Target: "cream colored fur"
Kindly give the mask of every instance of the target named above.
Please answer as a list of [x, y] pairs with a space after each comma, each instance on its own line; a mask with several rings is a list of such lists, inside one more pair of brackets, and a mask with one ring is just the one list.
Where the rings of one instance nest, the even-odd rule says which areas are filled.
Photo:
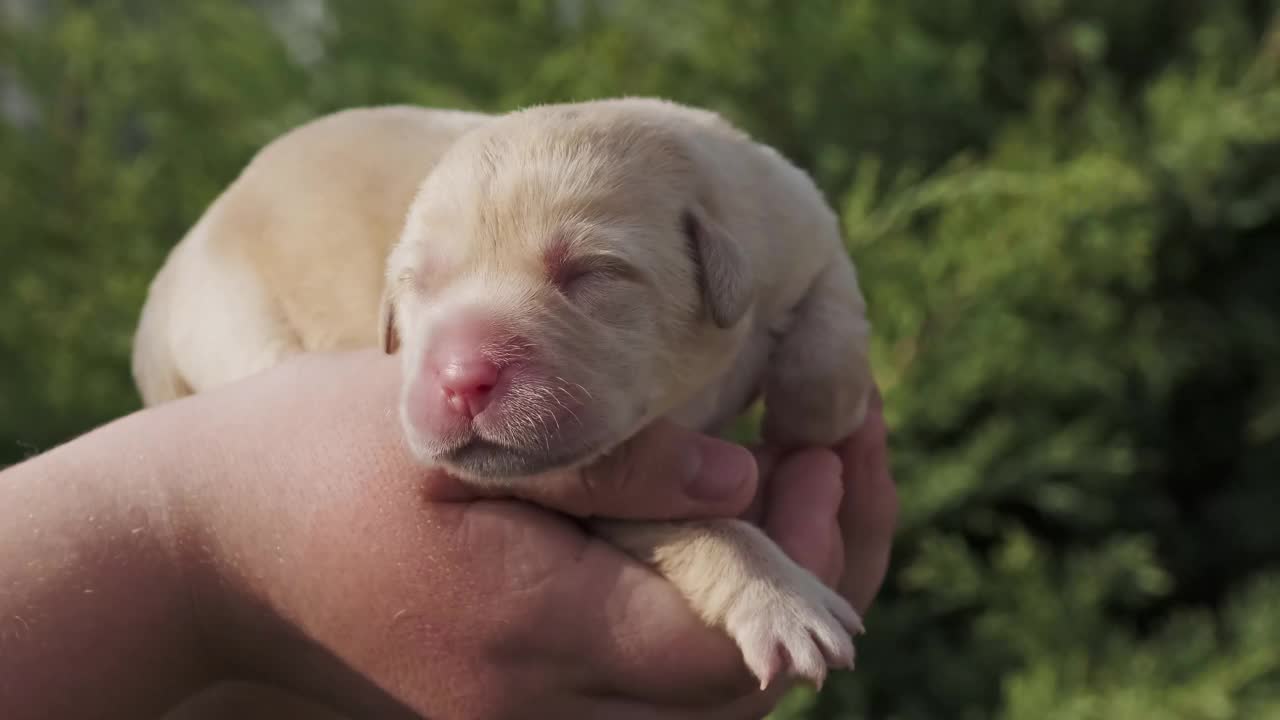
[[134, 341], [134, 375], [145, 404], [152, 405], [220, 385], [272, 366], [290, 354], [305, 351], [352, 349], [377, 344], [377, 323], [387, 254], [399, 237], [405, 214], [419, 183], [458, 136], [488, 119], [482, 114], [401, 107], [346, 110], [318, 119], [285, 134], [266, 146], [211, 206], [171, 253], [152, 285]]
[[[741, 411], [763, 389], [766, 403], [765, 438], [782, 446], [829, 445], [860, 424], [871, 385], [866, 353], [868, 327], [854, 269], [843, 250], [837, 219], [809, 178], [774, 151], [750, 139], [712, 113], [655, 100], [626, 99], [537, 107], [499, 117], [402, 107], [346, 111], [301, 127], [267, 146], [181, 242], [158, 275], [141, 317], [133, 366], [147, 404], [207, 389], [269, 366], [291, 353], [382, 344], [402, 354], [409, 389], [439, 324], [460, 313], [482, 311], [537, 351], [538, 371], [523, 379], [524, 409], [486, 431], [518, 453], [463, 461], [405, 421], [409, 442], [419, 456], [475, 482], [498, 485], [540, 469], [588, 462], [660, 415], [712, 431]], [[657, 569], [680, 589], [705, 620], [732, 635], [763, 685], [785, 671], [821, 683], [828, 668], [852, 664], [850, 633], [862, 626], [847, 603], [790, 560], [756, 528], [736, 520], [660, 523], [597, 520], [598, 532]], [[603, 258], [608, 268], [567, 289], [547, 275], [549, 245], [571, 258]], [[551, 405], [577, 407], [567, 416]]]

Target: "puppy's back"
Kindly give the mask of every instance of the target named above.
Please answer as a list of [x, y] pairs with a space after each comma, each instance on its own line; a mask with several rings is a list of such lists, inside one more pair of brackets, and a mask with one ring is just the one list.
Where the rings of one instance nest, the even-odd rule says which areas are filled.
[[222, 384], [273, 365], [286, 355], [301, 351], [346, 349], [373, 345], [377, 342], [376, 323], [387, 252], [398, 236], [407, 209], [421, 181], [456, 138], [490, 119], [483, 114], [399, 106], [345, 110], [313, 121], [284, 134], [263, 148], [175, 247], [151, 285], [134, 342], [133, 372], [145, 405], [151, 405]]

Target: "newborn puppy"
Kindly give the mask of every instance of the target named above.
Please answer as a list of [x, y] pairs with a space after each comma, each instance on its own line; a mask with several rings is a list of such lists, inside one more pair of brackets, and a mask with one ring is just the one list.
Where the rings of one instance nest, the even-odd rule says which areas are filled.
[[[538, 107], [501, 116], [407, 108], [355, 109], [320, 119], [283, 136], [264, 149], [175, 249], [152, 285], [135, 340], [134, 373], [145, 403], [153, 404], [235, 380], [298, 352], [362, 347], [379, 342], [403, 357], [404, 381], [400, 412], [409, 444], [418, 458], [491, 490], [534, 481], [542, 470], [590, 463], [660, 416], [713, 432], [764, 392], [766, 441], [782, 447], [829, 445], [851, 433], [862, 420], [871, 384], [866, 353], [868, 327], [854, 269], [843, 249], [837, 219], [809, 178], [771, 149], [756, 143], [714, 114], [657, 100], [624, 99]], [[844, 600], [788, 558], [755, 526], [735, 520], [666, 523], [595, 520], [596, 531], [668, 577], [706, 621], [729, 632], [763, 686], [785, 672], [821, 684], [828, 668], [851, 665], [859, 617]]]
[[[661, 415], [695, 427], [713, 430], [743, 410], [763, 386], [766, 404], [765, 439], [781, 446], [832, 445], [861, 421], [871, 384], [866, 358], [867, 326], [854, 270], [844, 251], [836, 219], [807, 175], [710, 113], [655, 100], [627, 99], [534, 108], [505, 116], [465, 134], [448, 150], [414, 199], [400, 241], [390, 254], [384, 317], [384, 348], [402, 353], [405, 380], [400, 411], [411, 447], [420, 459], [483, 486], [511, 487], [546, 469], [587, 463], [608, 452]], [[668, 523], [596, 521], [600, 533], [658, 570], [680, 589], [703, 618], [731, 634], [763, 687], [785, 669], [820, 684], [828, 667], [852, 664], [850, 632], [860, 630], [860, 619], [844, 600], [786, 557], [759, 529], [737, 520]]]

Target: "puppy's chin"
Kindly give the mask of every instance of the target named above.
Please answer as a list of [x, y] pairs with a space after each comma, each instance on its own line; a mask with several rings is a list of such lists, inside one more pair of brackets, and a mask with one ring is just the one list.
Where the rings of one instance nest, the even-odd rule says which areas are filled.
[[475, 434], [466, 439], [459, 439], [447, 444], [429, 441], [409, 431], [409, 443], [414, 455], [424, 464], [444, 470], [461, 479], [479, 486], [499, 486], [554, 470], [565, 470], [588, 464], [617, 446], [623, 439], [611, 440], [607, 437], [568, 445], [552, 442], [547, 445], [524, 447], [510, 445]]
[[491, 484], [523, 478], [554, 470], [570, 468], [587, 462], [597, 454], [590, 448], [573, 449], [552, 447], [524, 448], [507, 446], [478, 437], [462, 445], [432, 457], [432, 463], [447, 470], [455, 475], [478, 483]]
[[625, 419], [579, 411], [580, 415], [591, 419], [584, 423], [577, 414], [572, 415], [576, 425], [561, 432], [559, 421], [544, 434], [513, 433], [507, 417], [501, 414], [482, 413], [470, 423], [453, 428], [449, 433], [440, 435], [425, 431], [416, 424], [402, 402], [401, 409], [402, 428], [410, 449], [420, 463], [443, 470], [475, 486], [499, 489], [522, 479], [557, 470], [568, 470], [589, 464], [622, 444], [637, 430], [644, 416], [630, 412]]

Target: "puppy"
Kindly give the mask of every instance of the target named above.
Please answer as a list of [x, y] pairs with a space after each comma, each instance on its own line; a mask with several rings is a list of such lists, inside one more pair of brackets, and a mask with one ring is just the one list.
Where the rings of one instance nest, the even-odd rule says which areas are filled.
[[[860, 424], [871, 388], [864, 303], [833, 212], [804, 172], [711, 113], [658, 100], [631, 98], [536, 107], [502, 116], [448, 115], [402, 109], [354, 111], [319, 121], [268, 147], [192, 231], [157, 278], [140, 326], [134, 370], [148, 403], [204, 389], [274, 363], [292, 352], [366, 345], [373, 317], [384, 349], [402, 355], [404, 383], [399, 411], [409, 444], [417, 458], [491, 490], [534, 481], [538, 472], [589, 463], [661, 416], [713, 432], [764, 392], [766, 441], [784, 447], [833, 444]], [[860, 620], [849, 604], [784, 555], [761, 531], [742, 521], [644, 522], [597, 519], [595, 530], [672, 581], [705, 621], [729, 633], [763, 687], [785, 673], [821, 684], [829, 667], [850, 666]], [[396, 244], [387, 252], [395, 216], [406, 208]], [[389, 126], [405, 128], [403, 137], [378, 136]], [[371, 269], [387, 253], [384, 279]]]

